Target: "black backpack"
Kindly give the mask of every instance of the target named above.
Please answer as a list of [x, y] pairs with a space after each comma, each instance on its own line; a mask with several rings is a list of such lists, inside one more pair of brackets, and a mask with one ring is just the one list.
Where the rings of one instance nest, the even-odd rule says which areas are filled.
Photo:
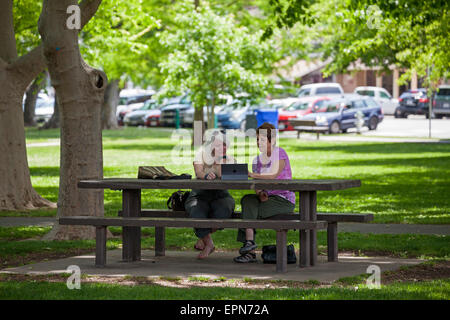
[[[276, 245], [265, 245], [267, 246], [263, 246], [261, 258], [263, 259], [263, 263], [274, 264], [276, 263]], [[287, 246], [287, 263], [289, 264], [293, 264], [297, 262], [294, 246], [291, 244]]]
[[174, 211], [184, 211], [185, 209], [184, 205], [190, 193], [189, 191], [184, 192], [179, 190], [180, 191], [175, 192], [171, 195], [167, 201], [167, 206], [168, 208], [173, 210]]

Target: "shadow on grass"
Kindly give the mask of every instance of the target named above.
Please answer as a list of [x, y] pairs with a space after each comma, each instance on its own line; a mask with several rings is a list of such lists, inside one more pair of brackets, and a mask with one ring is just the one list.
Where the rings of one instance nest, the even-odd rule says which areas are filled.
[[105, 150], [113, 150], [130, 151], [134, 150], [139, 151], [161, 151], [170, 152], [171, 150], [175, 145], [175, 143], [171, 144], [170, 143], [164, 144], [145, 144], [141, 143], [143, 144], [122, 144], [108, 145], [104, 145], [103, 148]]
[[53, 167], [30, 167], [30, 175], [33, 176], [54, 176], [59, 177], [60, 173], [60, 168], [55, 166]]

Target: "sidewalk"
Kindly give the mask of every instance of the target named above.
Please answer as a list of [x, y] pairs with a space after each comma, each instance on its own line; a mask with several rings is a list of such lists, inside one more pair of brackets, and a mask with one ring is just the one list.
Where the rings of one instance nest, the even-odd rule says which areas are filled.
[[[338, 232], [355, 232], [381, 234], [415, 234], [446, 235], [450, 235], [450, 225], [435, 225], [413, 224], [385, 224], [363, 223], [338, 223]], [[45, 227], [52, 226], [55, 222], [57, 218], [49, 217], [0, 217], [0, 227], [36, 226]]]
[[175, 278], [206, 277], [215, 279], [224, 277], [228, 279], [242, 279], [246, 278], [266, 280], [273, 280], [277, 279], [299, 281], [316, 280], [322, 282], [331, 282], [344, 277], [354, 276], [366, 273], [369, 266], [373, 265], [380, 266], [381, 272], [399, 269], [401, 266], [414, 265], [424, 261], [417, 259], [399, 259], [387, 257], [363, 257], [347, 255], [339, 255], [339, 262], [327, 262], [327, 256], [319, 256], [317, 265], [313, 267], [299, 268], [293, 264], [288, 264], [288, 273], [275, 273], [275, 264], [263, 264], [258, 253], [258, 263], [246, 264], [236, 264], [231, 260], [236, 256], [236, 252], [215, 252], [209, 257], [203, 261], [196, 258], [198, 252], [188, 251], [166, 251], [166, 257], [154, 257], [154, 251], [142, 250], [142, 261], [128, 263], [122, 262], [121, 249], [117, 250], [108, 250], [107, 255], [107, 265], [103, 268], [96, 268], [94, 263], [95, 257], [91, 254], [32, 264], [14, 268], [2, 269], [0, 273], [33, 274], [44, 274], [66, 273], [69, 266], [76, 265], [81, 269], [81, 273], [86, 275], [115, 277], [134, 276], [155, 278], [164, 277]]

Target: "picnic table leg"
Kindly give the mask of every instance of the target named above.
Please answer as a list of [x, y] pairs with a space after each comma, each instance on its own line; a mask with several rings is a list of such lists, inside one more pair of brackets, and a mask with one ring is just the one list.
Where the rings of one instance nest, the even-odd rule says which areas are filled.
[[96, 249], [95, 266], [98, 267], [104, 267], [106, 264], [106, 245], [107, 235], [106, 230], [107, 230], [106, 226], [100, 226], [96, 227]]
[[[123, 236], [122, 234], [123, 242], [122, 257], [123, 261], [129, 262], [134, 261], [139, 261], [141, 258], [141, 227], [123, 227]], [[141, 189], [123, 189], [123, 206], [122, 210], [123, 214], [123, 217], [139, 217], [141, 209]]]
[[[312, 266], [316, 265], [317, 261], [317, 230], [313, 229], [315, 230], [310, 230], [310, 265]], [[310, 194], [310, 220], [312, 221], [316, 221], [317, 219], [317, 192], [315, 191], [311, 191]]]
[[155, 227], [155, 256], [165, 256], [165, 227]]
[[287, 272], [287, 230], [277, 230], [276, 251], [276, 260], [277, 258], [276, 267], [276, 272]]
[[[310, 230], [300, 230], [300, 250], [299, 267], [308, 267], [310, 264]], [[304, 221], [309, 221], [310, 217], [310, 192], [304, 191], [299, 192], [300, 202], [300, 207], [299, 205], [300, 213], [300, 219]]]
[[338, 236], [337, 227], [337, 222], [330, 222], [328, 223], [327, 232], [327, 237], [328, 257], [328, 262], [338, 262], [338, 241], [337, 234]]

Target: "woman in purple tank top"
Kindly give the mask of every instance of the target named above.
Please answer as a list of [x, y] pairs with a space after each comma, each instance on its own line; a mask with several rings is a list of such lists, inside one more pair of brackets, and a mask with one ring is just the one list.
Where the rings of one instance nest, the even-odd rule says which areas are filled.
[[[257, 144], [261, 153], [253, 160], [252, 171], [248, 176], [254, 179], [292, 179], [292, 173], [289, 158], [285, 150], [275, 145], [276, 143], [276, 129], [271, 123], [263, 123], [257, 130]], [[266, 219], [274, 215], [294, 212], [295, 206], [295, 193], [287, 190], [256, 190], [256, 194], [248, 194], [241, 199], [242, 215], [242, 219]], [[243, 242], [243, 246], [239, 250], [240, 255], [233, 260], [238, 263], [247, 263], [256, 262], [256, 255], [254, 251], [257, 247], [255, 240], [255, 235], [256, 231], [253, 229], [239, 229], [238, 234], [238, 241]]]

